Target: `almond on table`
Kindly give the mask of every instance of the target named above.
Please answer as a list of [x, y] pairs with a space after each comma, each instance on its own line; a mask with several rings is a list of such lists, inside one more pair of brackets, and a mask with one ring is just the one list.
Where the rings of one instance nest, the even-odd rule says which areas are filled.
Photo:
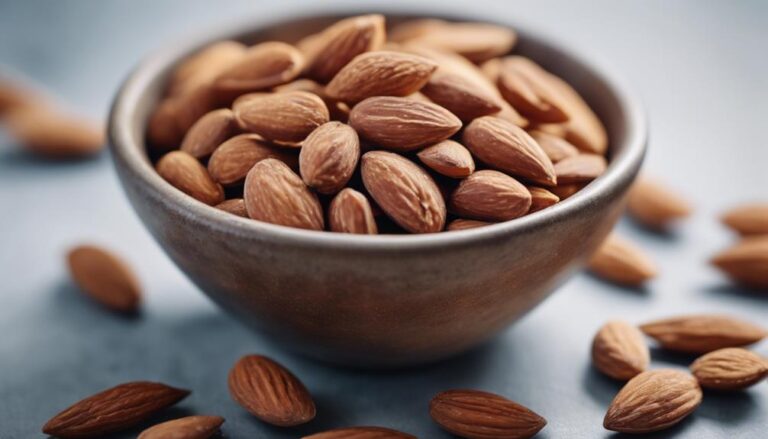
[[646, 177], [642, 177], [635, 182], [630, 191], [628, 198], [627, 210], [634, 219], [646, 226], [655, 229], [664, 229], [674, 222], [690, 215], [692, 208], [687, 200], [661, 184]]
[[752, 203], [740, 205], [729, 210], [722, 216], [722, 222], [727, 226], [742, 235], [768, 235], [768, 201], [761, 203]]
[[70, 250], [67, 256], [68, 267], [73, 280], [87, 295], [106, 307], [115, 311], [126, 313], [132, 313], [138, 310], [141, 300], [141, 287], [135, 275], [128, 265], [110, 251], [93, 245], [80, 245]]
[[750, 288], [762, 290], [768, 290], [768, 235], [748, 236], [732, 246], [716, 255], [712, 260], [712, 264], [721, 270], [736, 282]]
[[742, 348], [723, 348], [704, 355], [698, 358], [690, 367], [692, 373], [697, 379], [702, 387], [720, 390], [741, 390], [756, 384], [768, 376], [768, 360], [755, 353]]
[[650, 361], [650, 354], [649, 349], [644, 340], [642, 332], [636, 327], [624, 321], [614, 320], [603, 325], [593, 339], [592, 350], [592, 359], [595, 367], [606, 375], [619, 380], [628, 380], [648, 369]]
[[219, 431], [219, 427], [224, 423], [224, 419], [218, 416], [203, 416], [197, 415], [180, 418], [164, 422], [153, 426], [145, 430], [139, 435], [137, 439], [207, 439], [213, 436]]
[[675, 317], [654, 321], [641, 325], [640, 329], [647, 335], [653, 338], [664, 348], [676, 351], [691, 353], [706, 353], [723, 348], [744, 346], [759, 342], [768, 335], [768, 331], [762, 327], [747, 321], [724, 315], [716, 315], [700, 314]]
[[656, 276], [657, 270], [655, 263], [641, 250], [633, 244], [615, 233], [611, 233], [592, 256], [587, 265], [589, 271], [601, 278], [622, 285], [637, 287]]

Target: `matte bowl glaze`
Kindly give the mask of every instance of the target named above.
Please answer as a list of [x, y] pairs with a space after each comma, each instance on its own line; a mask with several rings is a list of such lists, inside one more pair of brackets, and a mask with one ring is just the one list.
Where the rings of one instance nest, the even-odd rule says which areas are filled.
[[[109, 122], [109, 132], [115, 167], [134, 209], [171, 259], [216, 303], [248, 325], [269, 336], [287, 348], [327, 361], [356, 366], [393, 367], [433, 361], [465, 350], [492, 337], [540, 303], [584, 261], [611, 229], [623, 209], [623, 199], [641, 164], [646, 144], [646, 123], [640, 106], [620, 81], [604, 67], [575, 50], [509, 23], [520, 33], [516, 52], [528, 56], [571, 83], [585, 98], [607, 126], [610, 142], [610, 166], [605, 174], [572, 197], [552, 207], [515, 220], [478, 229], [427, 235], [359, 236], [293, 229], [238, 217], [200, 203], [169, 185], [154, 170], [145, 151], [145, 126], [149, 113], [160, 97], [167, 76], [174, 65], [195, 50], [218, 39], [233, 38], [248, 42], [273, 39], [291, 41], [325, 26], [343, 15], [327, 15], [251, 24], [243, 29], [209, 34], [198, 40], [169, 48], [145, 60], [125, 82], [115, 100]], [[417, 14], [386, 14], [389, 22], [421, 17]], [[486, 22], [482, 17], [443, 17]]]

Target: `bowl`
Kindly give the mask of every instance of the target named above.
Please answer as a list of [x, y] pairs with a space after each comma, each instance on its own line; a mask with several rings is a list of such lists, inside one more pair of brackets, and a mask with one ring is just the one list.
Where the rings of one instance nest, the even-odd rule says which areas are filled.
[[[533, 59], [574, 85], [606, 125], [610, 141], [610, 164], [605, 174], [571, 197], [547, 209], [511, 221], [471, 230], [422, 235], [359, 236], [288, 228], [238, 217], [205, 205], [175, 189], [155, 172], [145, 149], [145, 126], [151, 110], [160, 98], [165, 80], [176, 63], [206, 44], [228, 37], [250, 43], [270, 39], [293, 41], [350, 14], [331, 14], [251, 23], [239, 29], [214, 32], [160, 51], [143, 62], [126, 80], [115, 99], [108, 124], [112, 154], [119, 178], [136, 212], [163, 249], [188, 277], [219, 306], [287, 349], [338, 364], [369, 367], [398, 367], [433, 361], [467, 350], [494, 336], [543, 301], [580, 266], [610, 231], [623, 209], [623, 200], [642, 163], [646, 142], [646, 124], [641, 107], [623, 83], [603, 65], [575, 49], [532, 32], [514, 23], [503, 23], [519, 31], [518, 52]], [[446, 17], [439, 14], [394, 14], [385, 14], [389, 23], [428, 16], [458, 20], [491, 21], [480, 17]]]

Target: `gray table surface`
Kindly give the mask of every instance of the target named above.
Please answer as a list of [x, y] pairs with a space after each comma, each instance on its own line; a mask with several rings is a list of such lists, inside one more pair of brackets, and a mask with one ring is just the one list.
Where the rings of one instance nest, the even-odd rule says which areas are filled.
[[[194, 390], [192, 396], [159, 419], [191, 413], [219, 414], [226, 418], [226, 438], [291, 437], [332, 427], [367, 424], [390, 426], [427, 438], [449, 437], [430, 421], [426, 404], [436, 391], [456, 387], [480, 388], [503, 394], [532, 408], [550, 420], [539, 438], [619, 438], [601, 428], [603, 413], [620, 386], [590, 369], [589, 346], [594, 331], [609, 318], [623, 318], [636, 322], [677, 313], [716, 311], [766, 322], [768, 299], [731, 287], [705, 260], [734, 239], [715, 219], [720, 211], [737, 202], [768, 198], [768, 55], [768, 2], [663, 1], [632, 2], [578, 1], [475, 2], [419, 2], [420, 7], [459, 11], [468, 7], [495, 17], [523, 21], [601, 54], [629, 79], [646, 102], [650, 118], [652, 146], [645, 168], [693, 199], [697, 213], [680, 228], [665, 236], [650, 234], [625, 221], [618, 228], [645, 248], [661, 266], [661, 275], [643, 291], [621, 289], [580, 274], [490, 345], [440, 364], [401, 372], [377, 373], [336, 369], [294, 356], [251, 333], [217, 309], [172, 265], [132, 212], [118, 184], [107, 154], [93, 161], [61, 164], [38, 161], [24, 154], [5, 137], [0, 146], [0, 438], [33, 438], [48, 418], [77, 399], [121, 382], [140, 379], [158, 380]], [[0, 1], [0, 67], [29, 76], [86, 113], [102, 118], [119, 83], [146, 51], [212, 24], [321, 7], [320, 2], [200, 1], [23, 1]], [[263, 352], [286, 364], [305, 380], [318, 402], [318, 419], [299, 429], [270, 428], [251, 417], [230, 400], [225, 386], [227, 370], [240, 355]], [[119, 319], [82, 298], [70, 283], [62, 261], [67, 247], [85, 241], [100, 243], [116, 250], [134, 265], [146, 290], [145, 313], [138, 319]], [[698, 412], [679, 426], [652, 438], [760, 438], [768, 436], [768, 386], [764, 383], [748, 391], [731, 395], [707, 393]], [[653, 350], [654, 366], [686, 367], [690, 359]], [[411, 1], [389, 1], [387, 7], [415, 7]], [[768, 343], [755, 348], [768, 355]], [[136, 431], [115, 437], [135, 437]]]

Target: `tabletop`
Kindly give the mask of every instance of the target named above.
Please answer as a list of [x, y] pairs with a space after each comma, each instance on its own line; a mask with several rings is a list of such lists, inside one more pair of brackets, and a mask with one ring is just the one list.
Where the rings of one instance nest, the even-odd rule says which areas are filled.
[[[41, 424], [70, 403], [108, 387], [130, 380], [154, 380], [194, 390], [190, 397], [152, 422], [192, 413], [225, 416], [225, 438], [292, 438], [329, 428], [353, 425], [389, 426], [425, 438], [448, 438], [428, 417], [428, 400], [438, 391], [453, 388], [478, 388], [505, 395], [541, 414], [549, 421], [539, 438], [619, 438], [601, 427], [605, 410], [621, 385], [593, 371], [589, 356], [592, 334], [608, 319], [619, 318], [634, 322], [683, 313], [719, 311], [766, 323], [768, 298], [734, 287], [706, 263], [709, 257], [735, 239], [716, 219], [723, 210], [741, 202], [768, 198], [768, 132], [764, 118], [768, 112], [768, 1], [723, 2], [691, 0], [630, 2], [602, 1], [386, 1], [386, 10], [414, 8], [459, 13], [467, 8], [496, 19], [523, 22], [599, 54], [625, 76], [645, 102], [651, 125], [651, 148], [644, 168], [693, 201], [696, 213], [669, 234], [652, 234], [623, 219], [617, 228], [653, 256], [662, 271], [644, 290], [618, 288], [585, 274], [577, 274], [546, 301], [486, 346], [438, 364], [393, 372], [373, 372], [336, 368], [292, 355], [251, 332], [216, 308], [170, 261], [139, 222], [119, 186], [107, 153], [94, 160], [66, 163], [43, 162], [30, 157], [0, 133], [0, 415], [0, 439], [42, 437]], [[236, 0], [216, 1], [8, 0], [0, 2], [0, 71], [11, 71], [42, 85], [86, 114], [103, 119], [119, 83], [147, 52], [202, 29], [252, 17], [257, 21], [322, 7], [321, 2]], [[229, 399], [225, 375], [237, 358], [248, 353], [265, 353], [283, 363], [303, 379], [318, 403], [318, 418], [301, 428], [283, 429], [265, 426]], [[70, 246], [87, 241], [101, 244], [124, 256], [137, 270], [147, 296], [143, 314], [137, 318], [119, 318], [93, 305], [76, 291], [65, 271], [64, 255]], [[673, 429], [647, 437], [666, 438], [759, 438], [768, 435], [768, 385], [732, 394], [705, 393], [703, 405], [688, 419]], [[653, 350], [653, 366], [687, 367], [692, 358]], [[363, 6], [362, 1], [335, 1], [329, 10]], [[139, 428], [114, 438], [136, 437]], [[381, 10], [382, 3], [368, 2], [371, 11]], [[754, 348], [768, 355], [768, 342]]]

